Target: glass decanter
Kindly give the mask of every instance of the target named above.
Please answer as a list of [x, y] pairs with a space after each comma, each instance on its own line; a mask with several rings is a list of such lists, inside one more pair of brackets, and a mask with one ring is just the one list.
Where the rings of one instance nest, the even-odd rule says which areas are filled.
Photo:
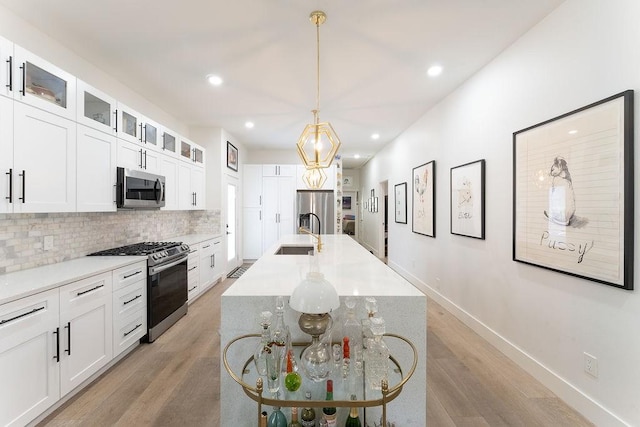
[[346, 319], [343, 325], [343, 335], [349, 338], [350, 349], [353, 351], [357, 348], [362, 346], [362, 325], [356, 318], [356, 311], [355, 309], [357, 302], [355, 297], [350, 296], [345, 299], [346, 313]]
[[278, 296], [276, 300], [276, 310], [275, 308], [276, 316], [275, 321], [271, 328], [271, 344], [272, 350], [277, 351], [277, 353], [281, 359], [281, 367], [286, 368], [285, 358], [287, 353], [290, 348], [290, 334], [288, 326], [285, 324], [284, 317], [285, 306], [284, 297]]
[[368, 343], [364, 355], [364, 362], [365, 376], [368, 387], [374, 390], [381, 390], [381, 380], [388, 380], [389, 358], [389, 350], [384, 341], [383, 336], [385, 332], [385, 320], [379, 317], [372, 317], [370, 320], [371, 331], [374, 337]]
[[260, 324], [262, 328], [261, 335], [261, 340], [254, 353], [254, 361], [258, 375], [263, 376], [267, 375], [266, 364], [266, 358], [267, 354], [270, 350], [268, 349], [271, 339], [271, 333], [270, 329], [272, 314], [270, 311], [263, 311], [261, 314]]
[[368, 314], [367, 318], [363, 319], [361, 323], [362, 325], [362, 347], [366, 348], [369, 342], [373, 337], [371, 330], [370, 321], [376, 314], [378, 310], [377, 305], [377, 300], [373, 297], [366, 297], [365, 302], [365, 307]]

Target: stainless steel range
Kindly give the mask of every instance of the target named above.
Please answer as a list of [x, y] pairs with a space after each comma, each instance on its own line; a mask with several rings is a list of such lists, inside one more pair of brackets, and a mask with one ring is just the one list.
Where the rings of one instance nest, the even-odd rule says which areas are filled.
[[190, 249], [188, 245], [177, 242], [144, 242], [92, 253], [88, 256], [147, 256], [148, 273], [147, 284], [147, 320], [148, 328], [147, 341], [152, 342], [170, 327], [180, 318], [187, 313], [187, 260]]

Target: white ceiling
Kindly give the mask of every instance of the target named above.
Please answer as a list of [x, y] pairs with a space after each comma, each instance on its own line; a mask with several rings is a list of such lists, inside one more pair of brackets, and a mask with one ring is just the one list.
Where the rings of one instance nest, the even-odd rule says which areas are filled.
[[[99, 2], [87, 0], [0, 0], [1, 4], [107, 72], [188, 125], [223, 127], [250, 149], [293, 149], [306, 123], [311, 122], [316, 93], [316, 30], [308, 18], [311, 11], [319, 9], [327, 13], [327, 22], [320, 27], [320, 120], [330, 122], [343, 143], [341, 152], [345, 167], [357, 167], [396, 137], [435, 104], [446, 96], [560, 4], [563, 0], [184, 0], [110, 0]], [[445, 72], [438, 78], [428, 78], [425, 71], [433, 64], [441, 64]], [[224, 78], [223, 86], [213, 88], [204, 79], [211, 72]], [[250, 131], [243, 125], [249, 120], [256, 124]], [[355, 161], [351, 158], [358, 152], [365, 160]], [[370, 138], [373, 132], [381, 136], [376, 142]]]

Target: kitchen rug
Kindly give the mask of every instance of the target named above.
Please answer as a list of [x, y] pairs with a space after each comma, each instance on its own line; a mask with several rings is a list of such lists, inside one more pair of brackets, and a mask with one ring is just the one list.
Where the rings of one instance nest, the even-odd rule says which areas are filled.
[[248, 270], [249, 267], [245, 267], [241, 266], [242, 267], [239, 267], [234, 270], [227, 275], [227, 278], [239, 278], [244, 272]]

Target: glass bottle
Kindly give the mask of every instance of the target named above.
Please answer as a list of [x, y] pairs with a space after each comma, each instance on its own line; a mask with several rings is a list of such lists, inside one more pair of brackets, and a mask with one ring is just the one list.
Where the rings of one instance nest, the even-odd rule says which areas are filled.
[[385, 320], [379, 317], [371, 317], [371, 330], [374, 338], [369, 342], [364, 353], [364, 360], [365, 376], [367, 380], [368, 387], [374, 390], [381, 390], [381, 380], [388, 380], [388, 373], [389, 351], [382, 337], [385, 332]]
[[302, 427], [302, 426], [298, 420], [298, 408], [296, 407], [292, 407], [291, 410], [291, 420], [288, 426], [291, 427]]
[[[358, 408], [354, 406], [350, 408], [350, 412], [345, 424], [345, 427], [362, 427], [362, 424], [360, 420], [359, 415]], [[353, 401], [357, 400], [356, 399], [356, 395], [352, 394], [350, 399]]]
[[271, 329], [271, 337], [272, 349], [277, 351], [282, 360], [281, 366], [286, 368], [285, 360], [286, 354], [290, 347], [290, 335], [288, 326], [285, 324], [284, 317], [285, 305], [283, 296], [278, 296], [276, 300], [276, 317]]
[[262, 427], [267, 427], [268, 415], [266, 411], [263, 411], [261, 414], [260, 419], [259, 426]]
[[[315, 409], [312, 407], [306, 407], [302, 409], [301, 418], [301, 423], [303, 427], [316, 427], [316, 418]], [[305, 391], [305, 400], [311, 400], [311, 395], [310, 391]]]
[[362, 320], [362, 344], [363, 348], [366, 348], [369, 342], [373, 337], [371, 331], [370, 320], [376, 315], [377, 311], [377, 300], [373, 297], [365, 297], [365, 307], [367, 311], [367, 318]]
[[346, 314], [346, 319], [343, 325], [343, 335], [349, 337], [350, 346], [353, 351], [358, 347], [362, 347], [362, 325], [358, 321], [356, 317], [356, 309], [355, 309], [357, 301], [355, 297], [350, 296], [345, 299], [345, 305], [347, 309]]
[[[327, 427], [337, 427], [337, 411], [336, 407], [330, 406], [322, 407], [323, 417], [327, 422]], [[330, 378], [326, 383], [326, 401], [329, 402], [333, 401], [333, 382]]]
[[266, 355], [271, 338], [271, 334], [270, 329], [272, 313], [269, 311], [263, 311], [261, 314], [260, 324], [262, 328], [261, 335], [261, 340], [256, 349], [254, 356], [254, 361], [258, 375], [265, 376], [267, 375], [266, 366]]
[[294, 361], [293, 350], [289, 350], [287, 354], [287, 373], [285, 377], [285, 386], [288, 391], [293, 392], [297, 391], [301, 387], [302, 379], [299, 373], [294, 368]]
[[350, 363], [350, 341], [348, 335], [343, 338], [343, 344], [342, 348], [343, 348], [342, 371], [342, 377], [344, 381], [349, 377]]
[[286, 418], [284, 414], [280, 409], [280, 407], [274, 407], [273, 411], [268, 418], [267, 427], [287, 427], [287, 422]]

